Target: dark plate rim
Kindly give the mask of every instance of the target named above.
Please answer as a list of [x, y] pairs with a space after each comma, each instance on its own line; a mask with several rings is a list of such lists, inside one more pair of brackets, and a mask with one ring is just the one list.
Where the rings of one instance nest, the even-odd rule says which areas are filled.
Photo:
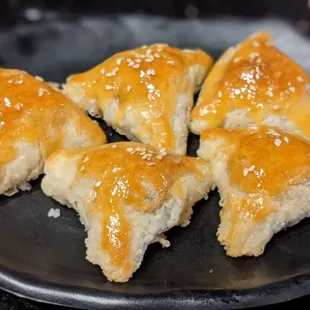
[[11, 271], [0, 270], [0, 288], [7, 292], [17, 296], [39, 302], [68, 307], [93, 310], [107, 309], [207, 309], [240, 309], [272, 305], [290, 301], [310, 294], [310, 273], [301, 274], [270, 284], [259, 287], [243, 290], [199, 290], [193, 289], [183, 290], [166, 288], [167, 290], [159, 293], [137, 294], [116, 293], [91, 289], [79, 288], [53, 284], [45, 281], [35, 280], [31, 277], [20, 280], [20, 276], [16, 276]]

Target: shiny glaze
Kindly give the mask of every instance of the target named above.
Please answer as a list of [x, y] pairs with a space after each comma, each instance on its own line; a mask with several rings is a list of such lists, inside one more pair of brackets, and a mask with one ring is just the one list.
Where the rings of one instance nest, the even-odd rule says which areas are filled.
[[224, 126], [224, 121], [228, 112], [240, 109], [247, 111], [247, 116], [256, 124], [261, 124], [268, 114], [280, 115], [295, 123], [304, 135], [310, 137], [310, 125], [309, 121], [310, 113], [310, 82], [309, 75], [300, 67], [288, 57], [272, 46], [268, 33], [258, 33], [243, 42], [235, 48], [230, 48], [213, 67], [204, 84], [197, 105], [191, 113], [191, 120], [206, 121], [205, 128], [212, 128]]
[[172, 121], [176, 108], [178, 96], [182, 94], [189, 94], [193, 96], [196, 87], [190, 83], [188, 74], [191, 67], [198, 64], [208, 70], [212, 64], [212, 58], [202, 51], [184, 51], [161, 44], [153, 45], [122, 52], [115, 55], [89, 71], [81, 74], [70, 76], [67, 85], [77, 85], [82, 86], [85, 92], [86, 99], [95, 99], [102, 115], [105, 108], [113, 103], [117, 104], [117, 114], [112, 124], [121, 128], [125, 114], [129, 111], [138, 127], [135, 134], [137, 139], [144, 142], [144, 133], [148, 133], [150, 139], [149, 143], [155, 146], [164, 147], [173, 151], [175, 147], [175, 137], [172, 128]]
[[127, 217], [131, 209], [146, 212], [153, 212], [160, 207], [164, 201], [170, 197], [178, 197], [184, 200], [185, 190], [179, 178], [188, 174], [194, 174], [200, 181], [205, 177], [206, 163], [196, 158], [185, 157], [168, 153], [163, 149], [158, 150], [150, 146], [129, 142], [109, 144], [98, 148], [72, 150], [66, 155], [78, 159], [77, 175], [74, 182], [79, 182], [83, 177], [93, 181], [93, 189], [88, 210], [94, 216], [102, 220], [101, 247], [110, 255], [110, 263], [122, 269], [123, 273], [130, 275], [132, 273], [131, 252], [130, 244], [133, 222]]
[[16, 144], [25, 142], [39, 145], [44, 153], [45, 159], [53, 150], [63, 147], [64, 134], [69, 120], [82, 131], [86, 131], [93, 140], [89, 143], [96, 145], [106, 142], [106, 137], [99, 127], [86, 117], [71, 101], [40, 78], [35, 78], [23, 71], [4, 69], [0, 69], [0, 167], [14, 159], [16, 155]]
[[[243, 129], [212, 129], [203, 131], [201, 138], [202, 140], [223, 141], [218, 152], [224, 152], [228, 159], [229, 180], [231, 185], [234, 189], [228, 196], [228, 200], [223, 210], [232, 212], [231, 222], [233, 227], [240, 220], [252, 220], [256, 222], [261, 222], [272, 212], [276, 210], [272, 203], [273, 197], [285, 192], [288, 186], [302, 182], [310, 177], [310, 144], [304, 139], [283, 132], [275, 128], [270, 128], [263, 126], [256, 126]], [[238, 195], [233, 192], [240, 191]]]

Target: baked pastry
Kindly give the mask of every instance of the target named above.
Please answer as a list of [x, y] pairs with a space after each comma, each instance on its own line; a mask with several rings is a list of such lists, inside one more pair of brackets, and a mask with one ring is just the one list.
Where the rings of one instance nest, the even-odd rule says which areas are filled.
[[180, 154], [186, 154], [189, 117], [193, 104], [194, 93], [198, 91], [212, 63], [212, 58], [200, 50], [180, 50], [164, 44], [156, 44], [123, 52], [115, 55], [89, 71], [69, 77], [64, 89], [65, 94], [72, 98], [81, 108], [93, 116], [102, 117], [106, 123], [113, 127], [121, 134], [126, 135], [130, 140], [137, 141], [159, 147], [163, 147]]
[[287, 56], [283, 54], [272, 45], [271, 39], [268, 33], [257, 33], [238, 45], [227, 50], [216, 63], [205, 81], [196, 106], [192, 111], [190, 127], [192, 132], [198, 134], [204, 129], [220, 127], [229, 128], [245, 127], [252, 125], [264, 125], [277, 127], [287, 132], [298, 134], [308, 139], [310, 138], [310, 127], [309, 123], [310, 113], [310, 82], [309, 75], [299, 66]]
[[130, 142], [121, 142], [85, 149], [59, 150], [50, 156], [45, 167], [45, 176], [42, 182], [42, 189], [45, 194], [52, 197], [62, 204], [72, 207], [79, 213], [81, 221], [85, 226], [89, 234], [86, 241], [87, 253], [87, 258], [91, 263], [99, 265], [109, 281], [126, 282], [140, 265], [147, 247], [151, 243], [159, 241], [165, 246], [169, 246], [162, 233], [177, 225], [188, 225], [192, 212], [192, 206], [210, 190], [212, 181], [209, 164], [200, 159], [181, 156], [151, 146]]
[[308, 141], [295, 135], [288, 134], [274, 127], [254, 126], [254, 127], [234, 129], [209, 129], [202, 132], [201, 137], [201, 145], [197, 155], [210, 162], [216, 186], [218, 187], [221, 197], [220, 225], [218, 231], [218, 239], [225, 248], [227, 255], [234, 257], [245, 256], [258, 256], [262, 254], [266, 245], [275, 233], [287, 227], [292, 226], [310, 215], [310, 145]]
[[38, 177], [43, 171], [44, 160], [55, 150], [59, 148], [99, 145], [106, 142], [106, 138], [100, 127], [93, 122], [77, 108], [73, 102], [40, 78], [31, 76], [24, 71], [4, 69], [0, 69], [0, 91], [1, 95], [0, 106], [0, 194], [12, 195], [19, 189], [28, 189], [27, 182]]

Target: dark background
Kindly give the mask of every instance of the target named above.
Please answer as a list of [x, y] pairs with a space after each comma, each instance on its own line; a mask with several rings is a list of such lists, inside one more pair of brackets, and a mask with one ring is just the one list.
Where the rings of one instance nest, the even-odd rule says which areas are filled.
[[[136, 1], [124, 0], [111, 0], [107, 1], [103, 0], [92, 1], [56, 0], [0, 0], [0, 27], [11, 27], [17, 24], [24, 23], [36, 23], [43, 19], [61, 16], [65, 18], [72, 19], [81, 14], [95, 14], [136, 13], [168, 16], [178, 18], [204, 18], [213, 17], [224, 18], [228, 16], [251, 18], [257, 18], [269, 16], [283, 18], [287, 20], [302, 33], [310, 36], [310, 1], [306, 0], [198, 0], [194, 1], [178, 0], [155, 0], [151, 1], [143, 0]], [[62, 310], [65, 308], [38, 304], [40, 303], [26, 301], [6, 293], [0, 292], [0, 310], [21, 310], [25, 309], [40, 310]], [[285, 304], [261, 309], [271, 309], [275, 310], [284, 309], [291, 309], [295, 307], [298, 309], [309, 309], [309, 298], [304, 298], [297, 301]]]
[[31, 8], [39, 8], [44, 14], [32, 17], [39, 19], [43, 17], [46, 10], [52, 10], [64, 15], [72, 17], [72, 13], [81, 14], [89, 13], [96, 14], [129, 13], [140, 13], [158, 15], [162, 15], [179, 18], [203, 18], [216, 16], [220, 18], [230, 16], [254, 18], [269, 16], [275, 16], [284, 18], [290, 21], [301, 31], [305, 33], [310, 33], [310, 17], [309, 0], [190, 0], [122, 0], [62, 0], [2, 0], [0, 6], [1, 17], [0, 22], [3, 25], [12, 25], [24, 18], [31, 17]]

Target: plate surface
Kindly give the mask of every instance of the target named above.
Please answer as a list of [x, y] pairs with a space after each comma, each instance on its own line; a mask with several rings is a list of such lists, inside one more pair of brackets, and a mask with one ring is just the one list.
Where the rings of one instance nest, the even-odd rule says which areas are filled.
[[[212, 309], [238, 308], [276, 303], [305, 295], [310, 293], [310, 221], [306, 220], [289, 230], [276, 235], [267, 247], [264, 255], [258, 258], [231, 259], [227, 257], [216, 239], [216, 230], [219, 223], [219, 195], [215, 192], [211, 193], [208, 201], [201, 201], [195, 206], [193, 219], [189, 227], [172, 229], [167, 235], [172, 244], [171, 248], [163, 249], [157, 243], [149, 247], [142, 265], [132, 280], [125, 284], [109, 284], [98, 268], [85, 261], [84, 231], [75, 212], [59, 205], [40, 191], [40, 180], [36, 180], [30, 192], [18, 194], [10, 198], [0, 197], [0, 287], [18, 295], [46, 302], [81, 308], [96, 309], [141, 309], [146, 307], [150, 309], [201, 309], [208, 306]], [[231, 20], [221, 21], [177, 21], [139, 16], [90, 19], [86, 17], [71, 21], [64, 21], [51, 15], [49, 20], [36, 24], [21, 25], [9, 31], [0, 33], [0, 61], [2, 66], [20, 68], [53, 81], [63, 81], [68, 74], [86, 69], [118, 51], [152, 42], [166, 42], [176, 46], [190, 48], [201, 47], [216, 57], [228, 47], [258, 29], [269, 29], [273, 33], [277, 45], [310, 71], [309, 61], [310, 43], [281, 21], [268, 20], [253, 22]], [[101, 123], [110, 141], [120, 141], [125, 139]], [[194, 156], [198, 146], [198, 138], [190, 134], [189, 143], [189, 154]], [[61, 208], [61, 216], [56, 219], [47, 217], [49, 208]]]

